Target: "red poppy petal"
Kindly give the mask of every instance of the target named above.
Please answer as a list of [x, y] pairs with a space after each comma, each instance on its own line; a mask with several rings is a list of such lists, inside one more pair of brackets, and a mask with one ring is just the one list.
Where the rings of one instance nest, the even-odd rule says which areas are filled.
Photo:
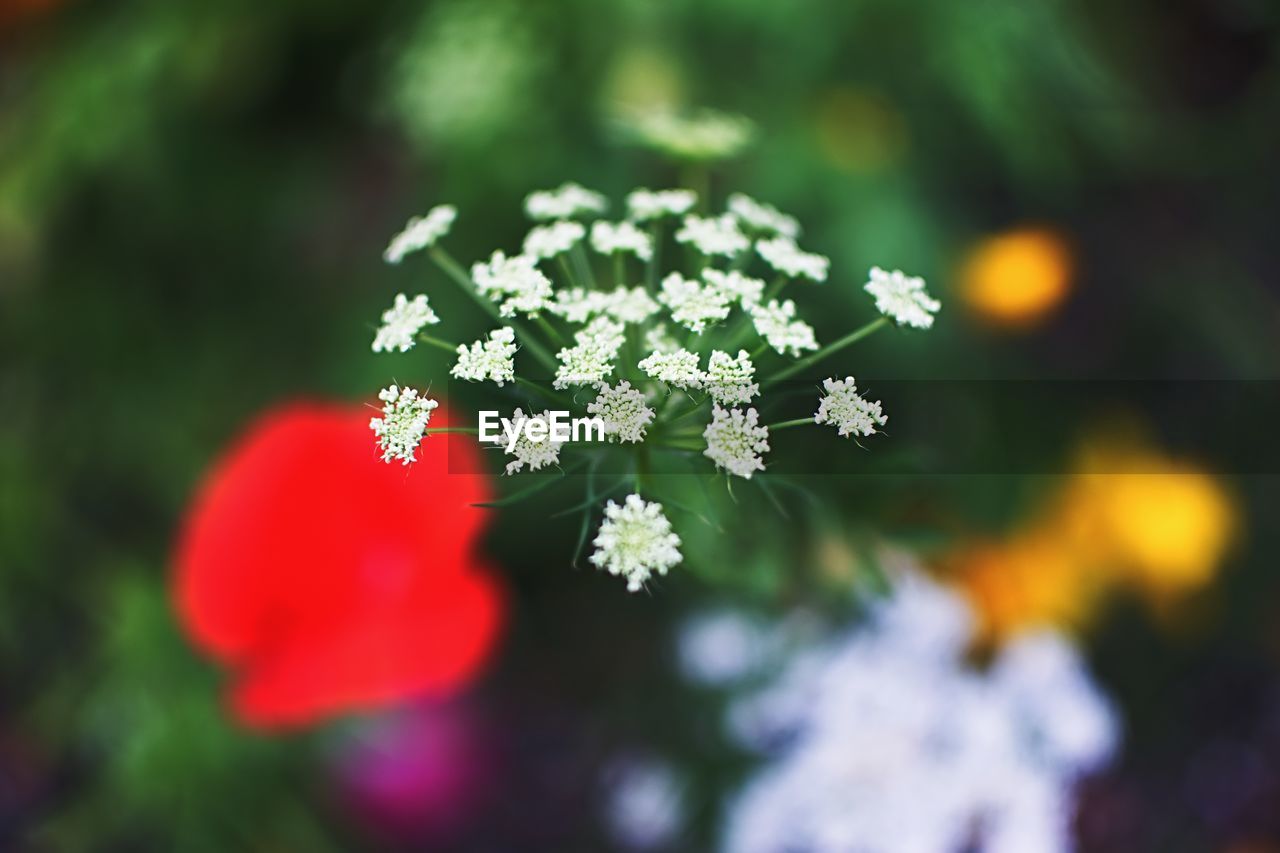
[[233, 688], [232, 708], [245, 723], [262, 727], [283, 727], [305, 724], [335, 711], [370, 708], [422, 695], [447, 695], [462, 686], [487, 658], [501, 625], [502, 599], [499, 588], [488, 574], [477, 573], [450, 577], [444, 586], [423, 590], [420, 596], [378, 613], [365, 612], [323, 634], [285, 635], [276, 647], [252, 659]]

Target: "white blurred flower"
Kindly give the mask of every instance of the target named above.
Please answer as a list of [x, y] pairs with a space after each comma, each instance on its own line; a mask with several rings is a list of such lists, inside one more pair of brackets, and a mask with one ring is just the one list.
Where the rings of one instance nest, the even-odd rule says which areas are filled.
[[889, 272], [874, 266], [870, 271], [870, 279], [863, 288], [874, 297], [877, 310], [891, 318], [897, 323], [927, 330], [932, 326], [935, 314], [942, 304], [928, 295], [923, 278], [907, 276], [899, 270]]
[[677, 647], [679, 666], [684, 677], [698, 685], [721, 686], [740, 680], [755, 671], [771, 651], [772, 642], [769, 633], [760, 621], [733, 611], [725, 610], [698, 614], [688, 620], [680, 627], [677, 637]]
[[568, 251], [586, 235], [585, 227], [577, 222], [562, 220], [548, 225], [538, 225], [530, 230], [523, 243], [523, 254], [540, 259], [549, 259]]
[[1006, 647], [992, 668], [992, 678], [1034, 726], [1035, 734], [1046, 757], [1060, 767], [1092, 771], [1101, 767], [1118, 747], [1118, 729], [1115, 709], [1106, 696], [1094, 685], [1076, 651], [1062, 635], [1046, 630], [1019, 636]]
[[607, 207], [607, 199], [598, 192], [586, 189], [574, 182], [567, 182], [557, 189], [531, 193], [525, 200], [526, 215], [535, 220], [547, 220], [568, 219], [579, 215], [596, 214], [604, 211]]
[[740, 409], [725, 409], [717, 404], [713, 406], [712, 421], [705, 429], [703, 435], [707, 445], [704, 455], [711, 459], [717, 466], [743, 478], [750, 479], [754, 472], [766, 470], [761, 455], [769, 450], [767, 427], [758, 425], [758, 414], [755, 408], [748, 408], [745, 413]]
[[725, 319], [730, 311], [728, 297], [712, 285], [703, 285], [694, 280], [684, 278], [679, 272], [672, 272], [663, 280], [658, 301], [670, 308], [672, 319], [695, 333], [702, 333], [708, 325]]
[[694, 215], [685, 216], [682, 227], [675, 235], [676, 242], [691, 244], [702, 254], [732, 257], [749, 248], [751, 242], [739, 230], [736, 218], [729, 214], [713, 218], [705, 218]]
[[645, 189], [636, 189], [627, 196], [627, 206], [630, 216], [635, 220], [643, 222], [662, 217], [681, 215], [692, 209], [697, 199], [696, 195], [692, 190], [678, 189], [652, 191]]
[[649, 356], [639, 362], [638, 366], [647, 376], [675, 387], [687, 389], [700, 387], [705, 377], [699, 366], [699, 354], [683, 349], [668, 353], [655, 351]]
[[840, 436], [869, 436], [875, 433], [877, 426], [883, 427], [887, 422], [879, 401], [871, 402], [858, 395], [854, 378], [848, 377], [842, 381], [832, 378], [825, 379], [823, 384], [826, 394], [822, 396], [814, 419], [816, 423], [836, 426]]
[[[565, 442], [554, 440], [550, 434], [550, 410], [537, 413], [524, 414], [522, 409], [517, 408], [510, 419], [512, 429], [516, 431], [516, 439], [510, 451], [505, 450], [508, 446], [505, 439], [502, 445], [504, 450], [514, 459], [506, 465], [505, 474], [510, 475], [519, 472], [527, 466], [530, 472], [558, 464], [560, 449]], [[541, 441], [535, 441], [530, 438], [525, 428], [526, 422], [540, 423], [548, 426]]]
[[383, 255], [385, 262], [398, 265], [407, 255], [433, 245], [441, 237], [447, 234], [456, 218], [457, 209], [449, 205], [441, 205], [431, 209], [425, 217], [411, 217], [404, 229], [393, 237]]
[[405, 465], [416, 461], [415, 452], [425, 433], [433, 410], [440, 405], [435, 400], [420, 396], [415, 389], [392, 385], [380, 391], [378, 396], [383, 402], [381, 418], [372, 418], [369, 425], [383, 451], [382, 460], [389, 463], [397, 458]]
[[593, 249], [603, 255], [611, 255], [617, 252], [629, 252], [637, 256], [640, 260], [647, 261], [652, 258], [653, 246], [650, 236], [636, 227], [634, 223], [627, 221], [616, 223], [598, 221], [593, 224], [590, 238]]
[[679, 549], [682, 540], [673, 532], [660, 503], [644, 501], [638, 494], [631, 494], [621, 506], [610, 499], [605, 509], [605, 518], [593, 543], [595, 550], [590, 559], [594, 566], [605, 569], [612, 575], [626, 577], [628, 591], [637, 592], [653, 574], [664, 575], [682, 559]]
[[604, 383], [599, 384], [597, 398], [586, 406], [588, 413], [600, 418], [604, 424], [604, 432], [607, 440], [628, 443], [638, 443], [643, 441], [647, 427], [653, 420], [656, 412], [647, 405], [645, 393], [631, 387], [628, 381], [624, 380], [612, 387]]
[[550, 307], [552, 294], [551, 282], [536, 266], [537, 259], [527, 255], [506, 256], [502, 251], [494, 251], [488, 263], [477, 263], [472, 266], [471, 273], [473, 281], [483, 295], [498, 304], [500, 315], [510, 317], [518, 313], [534, 315]]
[[756, 249], [763, 259], [776, 270], [791, 277], [805, 277], [817, 282], [823, 282], [827, 279], [830, 262], [826, 256], [801, 251], [790, 237], [780, 236], [767, 240], [761, 240], [756, 243]]
[[749, 309], [756, 330], [777, 353], [798, 356], [804, 351], [819, 349], [812, 327], [801, 321], [795, 320], [795, 307], [792, 299], [781, 303], [772, 299], [767, 306], [756, 305]]
[[514, 382], [514, 356], [517, 350], [514, 330], [507, 326], [490, 332], [488, 339], [477, 340], [469, 346], [460, 344], [457, 348], [458, 358], [450, 374], [456, 378], [474, 381], [492, 380], [500, 387], [507, 382]]
[[615, 841], [628, 848], [642, 850], [663, 846], [669, 843], [684, 824], [685, 814], [682, 783], [669, 765], [651, 760], [629, 762], [615, 770], [615, 778], [608, 783], [604, 817], [609, 830]]
[[1073, 783], [1107, 759], [1116, 745], [1117, 721], [1070, 646], [1058, 638], [1024, 651], [1007, 650], [986, 675], [969, 667], [963, 655], [974, 623], [963, 599], [919, 574], [908, 573], [858, 630], [799, 652], [774, 683], [733, 703], [728, 720], [747, 746], [777, 754], [730, 805], [723, 847], [732, 853], [771, 853], [798, 848], [813, 853], [929, 853], [967, 849], [998, 853], [1064, 853], [1071, 848], [1069, 829]]
[[669, 334], [666, 323], [658, 323], [645, 332], [644, 343], [645, 348], [655, 353], [671, 353], [680, 349], [680, 344]]
[[392, 307], [382, 314], [382, 324], [376, 333], [372, 348], [374, 352], [397, 350], [404, 352], [412, 348], [415, 343], [414, 337], [424, 325], [439, 323], [439, 318], [429, 306], [426, 296], [420, 294], [411, 301], [402, 293], [396, 296]]
[[762, 280], [747, 276], [736, 270], [726, 272], [707, 267], [702, 273], [704, 280], [731, 300], [739, 303], [745, 311], [760, 301], [765, 285]]
[[734, 156], [751, 143], [755, 128], [749, 120], [741, 116], [704, 108], [688, 115], [683, 115], [666, 108], [640, 112], [623, 118], [639, 142], [680, 159], [710, 161]]
[[793, 217], [781, 212], [771, 205], [759, 202], [743, 193], [734, 193], [729, 196], [727, 209], [741, 221], [757, 231], [771, 232], [794, 240], [800, 235], [800, 227], [798, 221]]
[[619, 286], [604, 298], [604, 311], [612, 318], [622, 323], [638, 324], [643, 323], [659, 311], [660, 307], [649, 294], [644, 285], [631, 288]]
[[755, 370], [746, 350], [740, 350], [736, 358], [716, 349], [710, 356], [704, 382], [705, 388], [714, 401], [722, 405], [729, 406], [748, 403], [759, 393], [759, 385], [753, 381]]
[[551, 313], [561, 317], [572, 323], [583, 323], [606, 310], [611, 302], [609, 295], [601, 291], [589, 291], [582, 288], [575, 288], [568, 290], [560, 290], [555, 293], [555, 301], [548, 305], [547, 310]]

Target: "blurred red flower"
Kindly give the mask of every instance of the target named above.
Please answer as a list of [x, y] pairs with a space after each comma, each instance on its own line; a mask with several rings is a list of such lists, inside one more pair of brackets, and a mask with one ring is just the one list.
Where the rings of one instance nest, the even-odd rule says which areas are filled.
[[[243, 722], [264, 727], [301, 725], [341, 712], [379, 707], [413, 696], [450, 694], [468, 682], [485, 660], [501, 624], [501, 592], [476, 551], [486, 512], [470, 505], [489, 498], [489, 484], [482, 473], [453, 474], [447, 469], [478, 471], [475, 446], [463, 435], [438, 434], [421, 443], [417, 463], [407, 468], [381, 462], [368, 426], [369, 409], [298, 403], [267, 413], [214, 465], [187, 516], [176, 552], [175, 603], [181, 620], [195, 642], [232, 671], [231, 705]], [[433, 416], [432, 426], [447, 425], [449, 415], [442, 406]]]

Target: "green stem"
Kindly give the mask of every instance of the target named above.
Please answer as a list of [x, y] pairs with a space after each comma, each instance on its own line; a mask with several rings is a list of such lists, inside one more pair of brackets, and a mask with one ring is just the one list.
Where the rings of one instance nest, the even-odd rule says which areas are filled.
[[557, 365], [556, 359], [529, 332], [521, 323], [509, 318], [503, 318], [495, 305], [480, 293], [464, 269], [440, 246], [432, 246], [429, 251], [432, 258], [441, 269], [487, 314], [495, 321], [502, 325], [510, 324], [521, 336], [523, 345], [539, 360], [546, 369], [555, 372]]
[[566, 405], [569, 403], [564, 396], [554, 391], [543, 386], [542, 384], [534, 382], [521, 376], [516, 376], [515, 381], [518, 385], [530, 389], [543, 396], [547, 399], [559, 405]]
[[554, 346], [562, 348], [565, 344], [564, 337], [556, 330], [544, 316], [539, 315], [534, 319], [540, 330], [544, 331]]
[[625, 286], [625, 264], [622, 252], [614, 251], [613, 256], [614, 282], [616, 287]]
[[767, 306], [770, 300], [777, 297], [788, 282], [788, 278], [783, 274], [779, 274], [769, 286], [765, 290], [762, 294], [760, 301], [761, 306]]
[[795, 362], [772, 376], [761, 385], [767, 387], [796, 374], [859, 341], [889, 324], [889, 318], [881, 317], [859, 328], [812, 354]]
[[657, 285], [657, 273], [659, 269], [661, 246], [661, 217], [653, 219], [649, 230], [652, 246], [651, 256], [646, 266], [645, 280], [649, 290], [654, 291]]
[[582, 285], [578, 284], [577, 278], [565, 254], [561, 253], [556, 257], [565, 274], [568, 282], [571, 288], [578, 288]]
[[697, 162], [687, 162], [684, 167], [682, 175], [682, 184], [695, 192], [697, 199], [695, 210], [703, 214], [710, 209], [710, 177], [709, 170], [705, 163]]
[[587, 288], [592, 290], [599, 289], [596, 280], [588, 259], [580, 241], [574, 245], [571, 250], [572, 259], [578, 271], [580, 277]]
[[807, 417], [790, 420], [768, 425], [766, 427], [770, 432], [792, 427], [806, 425], [811, 425], [815, 423], [813, 417]]
[[455, 355], [457, 354], [458, 345], [451, 343], [424, 333], [419, 332], [417, 336], [418, 340], [422, 342]]

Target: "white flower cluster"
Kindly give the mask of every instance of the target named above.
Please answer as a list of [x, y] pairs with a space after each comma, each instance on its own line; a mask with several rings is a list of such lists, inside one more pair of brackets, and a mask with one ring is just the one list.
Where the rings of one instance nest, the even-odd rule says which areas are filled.
[[[401, 294], [384, 314], [372, 347], [377, 351], [408, 350], [420, 342], [457, 353], [449, 375], [460, 380], [519, 386], [517, 390], [560, 402], [547, 412], [577, 408], [602, 420], [608, 453], [633, 452], [636, 489], [661, 483], [646, 483], [650, 460], [663, 454], [700, 454], [721, 470], [746, 480], [765, 470], [771, 430], [830, 423], [843, 436], [871, 436], [887, 423], [880, 404], [860, 398], [852, 380], [827, 379], [816, 413], [807, 418], [770, 419], [769, 387], [819, 363], [889, 322], [876, 318], [820, 347], [815, 329], [801, 318], [792, 295], [801, 280], [823, 282], [829, 277], [830, 259], [798, 248], [801, 227], [795, 218], [744, 194], [731, 195], [725, 209], [714, 209], [688, 189], [637, 189], [627, 195], [623, 218], [604, 219], [610, 205], [603, 195], [574, 183], [530, 194], [524, 204], [533, 224], [518, 255], [500, 249], [466, 269], [439, 242], [455, 222], [455, 209], [443, 205], [411, 223], [387, 248], [387, 261], [398, 264], [408, 253], [430, 246], [429, 258], [495, 321], [486, 336], [464, 344], [421, 331], [440, 320], [422, 295], [410, 300]], [[938, 307], [920, 280], [874, 268], [866, 287], [880, 312], [900, 324], [928, 328]], [[430, 412], [405, 390], [374, 424], [386, 460], [411, 461]], [[508, 474], [555, 466], [563, 449], [575, 455], [584, 444], [532, 439], [517, 424], [536, 417], [526, 397], [510, 439]], [[615, 571], [631, 579], [648, 576], [631, 567]], [[659, 561], [649, 565], [649, 571], [666, 571]], [[535, 384], [551, 376], [550, 388]], [[658, 263], [673, 256], [684, 263]]]
[[971, 632], [971, 616], [962, 600], [918, 574], [906, 573], [864, 626], [829, 642], [800, 649], [775, 682], [732, 703], [728, 717], [729, 728], [744, 745], [773, 757], [732, 802], [726, 821], [723, 848], [734, 853], [776, 853], [785, 849], [818, 853], [979, 850], [989, 853], [1067, 853], [1075, 782], [1108, 762], [1117, 745], [1119, 726], [1111, 704], [1092, 682], [1076, 652], [1061, 636], [1047, 633], [1022, 637], [1004, 650], [986, 672], [971, 668], [963, 657]]
[[870, 271], [870, 279], [863, 288], [874, 297], [877, 310], [900, 324], [926, 329], [932, 326], [935, 313], [942, 307], [939, 301], [930, 297], [925, 288], [925, 283], [922, 278], [909, 276], [898, 270], [889, 272], [874, 266]]
[[682, 228], [674, 235], [677, 242], [691, 245], [698, 251], [705, 255], [718, 255], [732, 257], [744, 251], [750, 246], [750, 241], [739, 229], [737, 217], [727, 213], [718, 217], [706, 218], [694, 215], [685, 216]]
[[378, 397], [383, 401], [382, 418], [371, 418], [370, 426], [383, 452], [382, 458], [386, 462], [400, 460], [406, 465], [416, 460], [415, 452], [425, 434], [433, 410], [439, 406], [437, 401], [420, 396], [415, 389], [392, 385], [380, 391]]
[[457, 348], [458, 359], [451, 371], [453, 377], [470, 381], [491, 380], [501, 387], [507, 382], [515, 382], [514, 357], [517, 350], [514, 330], [509, 327], [504, 327], [491, 332], [487, 340], [477, 340], [469, 346], [460, 344]]
[[616, 253], [631, 253], [641, 260], [646, 261], [652, 257], [653, 248], [650, 236], [638, 228], [634, 223], [627, 221], [616, 223], [598, 221], [592, 226], [591, 241], [593, 249], [602, 254], [609, 255]]
[[767, 240], [762, 240], [756, 243], [757, 251], [765, 261], [777, 271], [792, 277], [805, 277], [817, 282], [823, 282], [827, 279], [830, 261], [824, 256], [802, 251], [790, 237], [780, 236]]
[[516, 473], [527, 467], [529, 471], [535, 471], [558, 464], [560, 451], [565, 442], [557, 440], [544, 428], [546, 435], [540, 440], [534, 440], [525, 428], [526, 422], [534, 422], [544, 426], [549, 424], [551, 416], [549, 410], [527, 415], [518, 407], [510, 419], [512, 430], [517, 437], [509, 453], [514, 459], [508, 463], [505, 470], [508, 475]]
[[392, 307], [382, 314], [382, 324], [376, 333], [372, 348], [374, 352], [407, 351], [415, 345], [414, 337], [423, 326], [438, 323], [440, 319], [429, 306], [426, 296], [420, 294], [410, 302], [402, 292], [396, 296]]
[[813, 328], [802, 321], [794, 319], [796, 312], [794, 302], [790, 300], [780, 303], [776, 300], [771, 300], [768, 305], [753, 305], [749, 310], [756, 330], [777, 353], [798, 356], [805, 351], [818, 350], [818, 345]]
[[727, 206], [728, 210], [743, 223], [754, 230], [780, 235], [793, 240], [799, 237], [800, 231], [799, 223], [794, 217], [781, 212], [771, 205], [759, 202], [743, 193], [735, 193], [729, 196]]
[[724, 320], [730, 313], [729, 299], [724, 292], [709, 284], [702, 284], [695, 280], [687, 279], [677, 272], [673, 272], [664, 279], [658, 301], [670, 309], [672, 319], [693, 332], [700, 334], [711, 324]]
[[455, 207], [448, 205], [441, 205], [434, 208], [424, 217], [411, 217], [404, 229], [393, 237], [383, 255], [385, 261], [391, 264], [399, 264], [405, 256], [431, 246], [448, 233], [458, 214]]
[[716, 404], [712, 411], [712, 422], [705, 428], [703, 436], [707, 444], [704, 454], [720, 468], [749, 480], [755, 471], [763, 471], [765, 467], [761, 455], [769, 450], [767, 427], [758, 425], [758, 414], [756, 408], [749, 408], [744, 412], [739, 409], [725, 409]]
[[536, 226], [527, 234], [523, 244], [524, 254], [541, 259], [553, 258], [570, 250], [584, 238], [586, 230], [582, 224], [572, 221], [558, 221], [548, 225]]
[[614, 387], [603, 383], [599, 384], [597, 398], [587, 406], [588, 413], [599, 417], [604, 425], [604, 432], [608, 440], [634, 444], [643, 441], [647, 426], [654, 420], [655, 412], [647, 404], [645, 395], [640, 391], [632, 388], [628, 381], [624, 380]]
[[607, 209], [607, 199], [599, 193], [585, 188], [576, 183], [568, 182], [555, 190], [534, 192], [527, 197], [525, 207], [528, 216], [535, 220], [556, 220], [569, 219], [576, 216], [598, 214]]
[[879, 401], [871, 402], [858, 395], [854, 378], [848, 377], [842, 381], [832, 378], [825, 379], [823, 385], [826, 393], [820, 400], [819, 407], [814, 417], [815, 423], [837, 426], [839, 435], [846, 437], [850, 435], [869, 436], [875, 433], [877, 426], [883, 427], [887, 422]]
[[655, 574], [664, 575], [682, 559], [679, 549], [682, 540], [673, 532], [660, 504], [646, 501], [636, 494], [630, 494], [621, 506], [610, 499], [605, 509], [605, 518], [593, 543], [595, 550], [590, 559], [593, 565], [606, 570], [612, 575], [626, 577], [628, 590], [637, 592]]
[[644, 189], [637, 189], [627, 196], [627, 208], [632, 218], [637, 221], [644, 222], [662, 217], [683, 215], [693, 208], [697, 200], [696, 194], [691, 191], [678, 189], [655, 191]]
[[562, 349], [558, 354], [559, 365], [553, 385], [558, 390], [572, 386], [593, 385], [602, 381], [612, 374], [616, 357], [625, 340], [624, 326], [604, 317], [598, 317], [576, 334], [574, 347]]
[[552, 295], [552, 282], [536, 267], [537, 259], [528, 255], [507, 256], [499, 250], [494, 252], [487, 263], [475, 263], [472, 268], [472, 277], [478, 290], [485, 296], [499, 304], [499, 312], [504, 317], [511, 317], [519, 313], [534, 315], [548, 308]]

